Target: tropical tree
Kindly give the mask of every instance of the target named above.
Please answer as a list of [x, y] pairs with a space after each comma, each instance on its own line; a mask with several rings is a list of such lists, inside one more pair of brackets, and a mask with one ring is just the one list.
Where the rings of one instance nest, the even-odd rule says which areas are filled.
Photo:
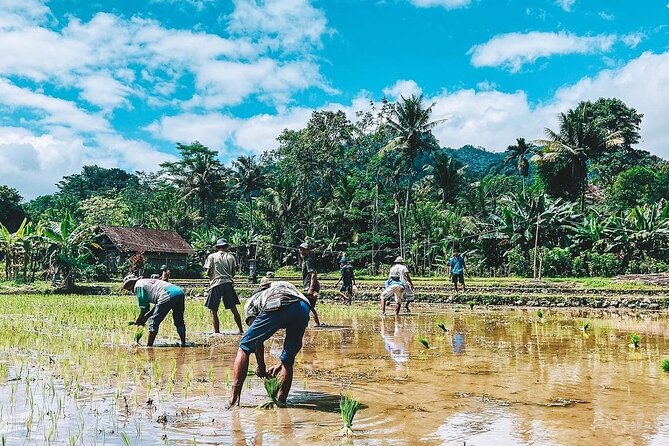
[[433, 155], [431, 163], [426, 165], [424, 169], [430, 182], [436, 189], [443, 205], [455, 203], [460, 187], [463, 182], [466, 167], [461, 163], [450, 156], [443, 150], [436, 150]]
[[0, 223], [0, 252], [4, 253], [5, 265], [5, 274], [6, 280], [16, 279], [18, 272], [19, 259], [23, 254], [23, 244], [26, 238], [26, 233], [27, 221], [25, 218], [15, 232], [11, 232], [7, 227]]
[[188, 202], [192, 202], [199, 211], [201, 217], [206, 227], [211, 226], [211, 210], [214, 204], [222, 194], [225, 188], [224, 175], [224, 168], [217, 156], [217, 152], [206, 147], [196, 141], [189, 145], [177, 144], [177, 149], [182, 157], [180, 161], [162, 163], [161, 166], [172, 183], [177, 186], [181, 194], [181, 199]]
[[[588, 103], [585, 103], [578, 108], [559, 115], [559, 130], [556, 132], [548, 128], [544, 129], [548, 139], [536, 141], [543, 148], [539, 153], [531, 158], [540, 166], [551, 165], [559, 165], [562, 170], [567, 169], [570, 175], [570, 180], [578, 186], [577, 191], [581, 198], [581, 208], [584, 209], [585, 203], [585, 195], [588, 179], [588, 161], [603, 153], [607, 148], [625, 142], [620, 131], [608, 133], [599, 126], [597, 122], [589, 117]], [[549, 173], [552, 177], [546, 179], [551, 182], [556, 176]]]
[[[394, 151], [400, 151], [399, 164], [407, 180], [404, 204], [404, 228], [407, 221], [412, 188], [416, 170], [414, 166], [417, 157], [422, 153], [428, 153], [438, 147], [436, 140], [430, 131], [445, 120], [429, 121], [435, 102], [425, 108], [422, 96], [411, 95], [408, 99], [402, 96], [400, 101], [396, 103], [385, 122], [394, 138], [379, 151], [383, 154]], [[398, 211], [398, 227], [400, 239], [400, 250], [404, 255], [404, 236], [402, 228], [402, 219]]]
[[528, 156], [536, 152], [536, 146], [527, 143], [524, 138], [517, 138], [517, 145], [509, 145], [507, 148], [507, 155], [505, 159], [505, 163], [512, 163], [516, 164], [518, 173], [523, 179], [522, 186], [523, 184], [523, 196], [525, 193], [525, 186], [526, 180], [529, 175], [529, 165]]
[[91, 248], [98, 246], [94, 243], [94, 235], [91, 227], [77, 223], [68, 212], [60, 221], [47, 223], [44, 228], [44, 236], [48, 245], [47, 250], [49, 265], [53, 275], [52, 283], [55, 283], [58, 275], [63, 279], [63, 289], [70, 290], [74, 287], [76, 274], [85, 269], [89, 266], [88, 261], [92, 254]]
[[254, 156], [240, 156], [232, 163], [233, 167], [232, 173], [234, 181], [236, 187], [249, 202], [250, 229], [249, 233], [249, 237], [253, 236], [254, 229], [253, 222], [253, 198], [259, 195], [260, 191], [266, 187], [266, 177], [260, 164], [256, 162]]

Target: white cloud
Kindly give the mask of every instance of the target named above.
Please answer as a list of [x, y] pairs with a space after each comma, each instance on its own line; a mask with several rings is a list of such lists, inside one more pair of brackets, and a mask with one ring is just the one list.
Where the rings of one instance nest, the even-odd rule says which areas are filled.
[[615, 15], [611, 13], [608, 13], [604, 11], [600, 11], [598, 14], [600, 17], [601, 18], [606, 21], [612, 21], [615, 19]]
[[573, 5], [575, 4], [576, 0], [556, 0], [556, 4], [558, 4], [561, 8], [567, 12], [571, 11]]
[[426, 8], [431, 7], [442, 7], [448, 9], [453, 9], [466, 7], [470, 5], [472, 0], [409, 0], [412, 4], [418, 7]]
[[310, 46], [320, 46], [322, 36], [328, 32], [326, 18], [323, 11], [312, 6], [310, 0], [234, 0], [235, 9], [229, 17], [228, 30], [239, 35], [251, 37], [273, 49], [300, 50]]
[[503, 66], [508, 68], [513, 72], [519, 71], [523, 64], [532, 63], [541, 57], [546, 57], [554, 55], [577, 54], [590, 54], [609, 51], [618, 38], [614, 35], [580, 36], [571, 34], [533, 31], [528, 33], [512, 33], [497, 35], [485, 43], [474, 46], [469, 51], [472, 64], [477, 67], [492, 66], [490, 67]]
[[631, 33], [621, 37], [621, 41], [627, 46], [631, 48], [636, 48], [641, 41], [646, 37], [645, 34], [641, 33]]
[[215, 3], [215, 0], [150, 0], [150, 3], [154, 3], [156, 4], [160, 3], [164, 3], [177, 6], [183, 9], [187, 6], [193, 8], [199, 12], [201, 12], [207, 7]]
[[384, 95], [394, 100], [398, 99], [403, 96], [404, 97], [408, 97], [412, 95], [418, 95], [422, 94], [422, 90], [416, 82], [412, 80], [398, 80], [396, 83], [389, 87], [384, 88], [383, 91]]

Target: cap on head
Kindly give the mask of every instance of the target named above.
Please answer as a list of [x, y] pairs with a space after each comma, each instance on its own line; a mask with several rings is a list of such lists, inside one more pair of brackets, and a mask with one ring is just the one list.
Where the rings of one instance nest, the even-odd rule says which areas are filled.
[[167, 266], [168, 265], [162, 265], [160, 268], [161, 271], [164, 271], [168, 269]]
[[307, 250], [311, 249], [310, 248], [308, 244], [307, 243], [303, 243], [299, 245], [298, 249]]
[[139, 277], [133, 274], [128, 274], [130, 275], [125, 276], [123, 280], [123, 288], [124, 288], [129, 284], [138, 280], [139, 280]]
[[340, 260], [340, 264], [344, 264], [348, 263], [348, 260], [344, 258], [343, 258]]
[[269, 277], [263, 277], [260, 281], [259, 286], [262, 287], [268, 287], [271, 283], [271, 281]]
[[394, 263], [404, 263], [404, 260], [402, 256], [398, 256], [394, 261]]
[[227, 240], [223, 238], [219, 238], [221, 239], [218, 239], [215, 246], [218, 248], [220, 247], [224, 247], [229, 246], [229, 244]]

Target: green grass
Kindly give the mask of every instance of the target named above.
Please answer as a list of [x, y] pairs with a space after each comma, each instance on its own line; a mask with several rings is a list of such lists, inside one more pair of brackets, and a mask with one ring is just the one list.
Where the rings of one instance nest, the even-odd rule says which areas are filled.
[[642, 338], [639, 334], [635, 333], [631, 333], [629, 336], [630, 345], [634, 348], [638, 348], [640, 345]]

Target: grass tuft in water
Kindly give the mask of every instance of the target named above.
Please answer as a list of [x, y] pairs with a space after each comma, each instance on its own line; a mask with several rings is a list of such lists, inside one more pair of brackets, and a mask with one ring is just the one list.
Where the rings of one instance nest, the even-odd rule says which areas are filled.
[[669, 359], [664, 359], [661, 364], [661, 367], [664, 372], [669, 372]]
[[421, 344], [427, 349], [429, 349], [430, 348], [429, 343], [425, 337], [421, 335], [418, 339]]
[[285, 404], [277, 400], [277, 396], [279, 391], [281, 387], [281, 383], [277, 377], [272, 377], [264, 380], [264, 387], [268, 396], [271, 400], [258, 406], [259, 409], [271, 409], [277, 407], [285, 407]]
[[360, 403], [356, 400], [347, 395], [342, 395], [340, 399], [340, 412], [343, 420], [342, 435], [349, 436], [353, 435], [352, 424], [355, 416], [360, 407]]
[[629, 335], [630, 345], [634, 348], [638, 348], [642, 339], [640, 335], [636, 333], [632, 333]]
[[536, 313], [538, 318], [543, 319], [544, 315], [542, 310], [540, 309], [538, 309]]
[[438, 322], [437, 325], [443, 332], [447, 332], [448, 330], [445, 325], [444, 322]]

